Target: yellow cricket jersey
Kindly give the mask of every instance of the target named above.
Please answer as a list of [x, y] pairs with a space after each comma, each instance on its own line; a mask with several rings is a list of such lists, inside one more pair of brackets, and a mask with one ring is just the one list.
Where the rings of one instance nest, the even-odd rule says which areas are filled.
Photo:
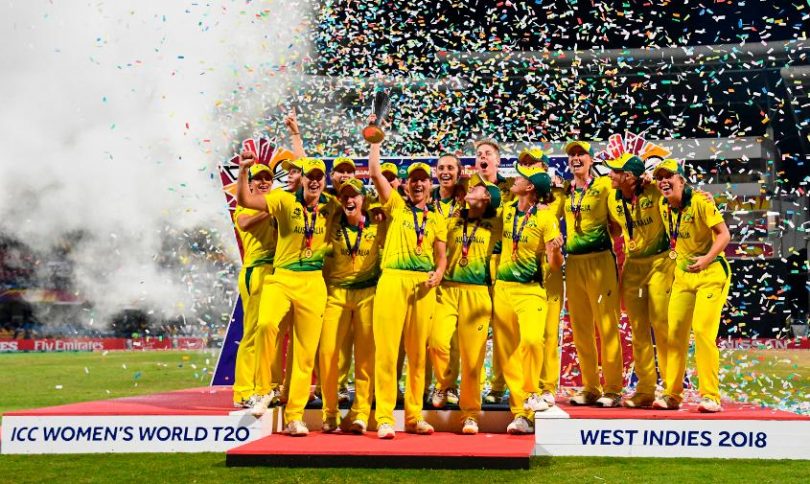
[[[389, 200], [382, 207], [386, 214], [390, 219], [386, 235], [381, 265], [382, 269], [392, 269], [425, 272], [433, 271], [435, 266], [433, 254], [433, 246], [434, 240], [447, 241], [447, 231], [445, 219], [430, 206], [425, 210], [418, 209], [405, 201], [397, 191], [392, 190]], [[424, 225], [423, 241], [421, 247], [421, 254], [417, 254], [417, 230]]]
[[[613, 195], [610, 178], [606, 176], [602, 176], [592, 179], [590, 184], [584, 192], [579, 188], [575, 190], [568, 188], [563, 204], [566, 227], [566, 250], [568, 254], [587, 254], [611, 249], [612, 245], [608, 227], [608, 197]], [[580, 216], [578, 221], [573, 211], [579, 207]]]
[[[303, 190], [300, 189], [294, 193], [281, 190], [275, 190], [265, 196], [269, 213], [276, 219], [278, 227], [278, 238], [274, 262], [274, 267], [295, 271], [318, 271], [322, 269], [325, 256], [328, 249], [326, 228], [331, 224], [333, 217], [341, 213], [339, 205], [335, 198], [322, 194], [317, 204], [317, 214], [304, 207]], [[305, 234], [307, 225], [312, 227], [312, 221], [315, 217], [311, 246], [311, 255], [306, 253]]]
[[[561, 187], [552, 187], [551, 191], [554, 197], [553, 201], [544, 207], [542, 210], [548, 210], [559, 226], [560, 222], [564, 215], [563, 210], [563, 205], [566, 199], [565, 189]], [[542, 263], [545, 256], [545, 246], [544, 244], [538, 249], [542, 253], [540, 258]]]
[[277, 242], [277, 232], [274, 221], [271, 217], [258, 223], [246, 231], [241, 229], [238, 223], [238, 218], [243, 215], [248, 216], [253, 216], [262, 212], [237, 205], [234, 215], [234, 223], [242, 244], [243, 252], [243, 267], [253, 267], [264, 264], [272, 264]]
[[444, 199], [440, 198], [440, 188], [435, 188], [432, 193], [433, 203], [436, 211], [443, 217], [448, 218], [459, 216], [463, 207], [463, 202], [459, 203], [455, 197], [452, 197]]
[[[711, 227], [725, 221], [721, 213], [713, 202], [702, 196], [694, 196], [693, 190], [687, 186], [684, 190], [682, 201], [683, 209], [670, 208], [666, 198], [661, 197], [660, 208], [660, 214], [668, 234], [672, 237], [672, 232], [677, 232], [676, 244], [675, 249], [678, 255], [676, 263], [678, 268], [686, 271], [687, 266], [691, 265], [694, 259], [709, 253], [715, 237]], [[722, 252], [715, 261], [725, 260], [725, 256]], [[678, 222], [679, 211], [680, 215], [680, 222]]]
[[[502, 252], [497, 271], [497, 280], [516, 282], [542, 282], [543, 278], [540, 258], [544, 252], [545, 244], [552, 240], [560, 234], [558, 223], [552, 211], [547, 208], [538, 210], [530, 209], [531, 213], [526, 220], [526, 214], [517, 209], [518, 199], [502, 207]], [[520, 235], [516, 254], [513, 258], [513, 237], [516, 232]]]
[[[484, 217], [479, 219], [468, 219], [463, 215], [447, 219], [447, 255], [448, 263], [447, 268], [443, 280], [460, 283], [482, 285], [488, 285], [492, 283], [489, 271], [489, 264], [496, 241], [500, 241], [502, 229], [502, 218], [492, 210], [488, 210]], [[466, 228], [466, 237], [469, 245], [466, 261], [462, 263], [465, 228]]]
[[344, 288], [357, 289], [375, 286], [380, 275], [380, 261], [381, 243], [384, 238], [384, 229], [367, 214], [361, 226], [351, 226], [346, 219], [344, 214], [334, 218], [329, 230], [329, 250], [325, 261], [324, 272], [325, 279], [328, 285]]
[[[609, 204], [608, 208], [610, 216], [621, 228], [625, 243], [625, 252], [629, 258], [644, 257], [662, 253], [669, 249], [669, 237], [666, 231], [659, 207], [663, 197], [658, 189], [650, 183], [632, 200], [625, 200], [620, 189], [614, 190], [614, 195], [609, 198]], [[628, 228], [628, 218], [631, 225]], [[629, 236], [632, 228], [632, 238]]]

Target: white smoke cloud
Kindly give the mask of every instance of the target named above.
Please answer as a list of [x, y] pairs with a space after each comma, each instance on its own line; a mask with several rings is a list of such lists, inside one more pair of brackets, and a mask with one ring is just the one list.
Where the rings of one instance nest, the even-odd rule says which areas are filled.
[[37, 249], [48, 249], [68, 231], [83, 230], [86, 235], [72, 253], [79, 292], [103, 315], [137, 303], [175, 314], [212, 289], [194, 286], [159, 269], [163, 239], [171, 234], [206, 226], [214, 237], [228, 242], [228, 257], [238, 259], [215, 165], [230, 157], [236, 141], [264, 129], [261, 121], [267, 110], [280, 103], [308, 53], [308, 2], [271, 1], [265, 2], [228, 1], [205, 3], [147, 0], [82, 3], [50, 1], [8, 2], [1, 20], [2, 32], [0, 90], [4, 95], [0, 123], [0, 229]]

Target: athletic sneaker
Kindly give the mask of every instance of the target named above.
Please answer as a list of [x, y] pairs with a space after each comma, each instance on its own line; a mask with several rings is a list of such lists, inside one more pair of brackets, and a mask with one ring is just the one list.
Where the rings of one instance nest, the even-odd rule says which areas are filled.
[[244, 409], [251, 408], [253, 403], [252, 398], [253, 397], [248, 397], [250, 398], [244, 399], [244, 398], [236, 400], [234, 400], [233, 405], [236, 408], [240, 408]]
[[435, 389], [431, 398], [431, 402], [434, 408], [442, 408], [446, 405], [448, 401], [447, 394], [445, 391], [439, 389]]
[[658, 410], [676, 410], [680, 408], [680, 404], [673, 396], [665, 396], [656, 399], [652, 404], [652, 408]]
[[272, 393], [261, 396], [255, 396], [250, 412], [253, 416], [258, 418], [265, 414], [272, 399], [273, 395]]
[[617, 407], [621, 406], [622, 400], [621, 395], [617, 393], [606, 393], [595, 402], [596, 407], [609, 408]]
[[704, 397], [698, 406], [698, 411], [702, 413], [712, 413], [721, 412], [722, 410], [721, 404], [708, 397]]
[[463, 424], [462, 433], [468, 435], [473, 435], [478, 433], [478, 425], [476, 419], [469, 417], [465, 419]]
[[339, 429], [338, 419], [336, 416], [327, 417], [323, 422], [322, 428], [322, 432], [326, 433], [330, 433], [334, 432]]
[[623, 400], [622, 405], [628, 408], [650, 408], [655, 400], [655, 396], [653, 395], [640, 393], [636, 393], [631, 397], [627, 398]]
[[497, 404], [502, 402], [505, 395], [505, 391], [501, 390], [490, 390], [484, 397], [484, 402], [491, 404]]
[[395, 430], [391, 424], [382, 424], [378, 427], [377, 434], [379, 439], [393, 439], [395, 436]]
[[524, 410], [528, 410], [538, 412], [547, 410], [549, 407], [547, 403], [543, 400], [539, 394], [535, 393], [528, 394], [528, 396], [523, 405]]
[[288, 423], [284, 431], [287, 435], [295, 437], [305, 436], [309, 434], [309, 430], [303, 421], [299, 420], [293, 420]]
[[458, 405], [459, 401], [459, 392], [457, 388], [450, 388], [445, 391], [446, 396], [446, 400], [448, 404], [454, 405]]
[[549, 406], [547, 407], [552, 407], [556, 405], [555, 394], [550, 391], [544, 391], [540, 396], [540, 398]]
[[350, 400], [350, 393], [348, 389], [348, 388], [343, 387], [345, 388], [341, 388], [338, 392], [338, 403], [341, 404], [345, 404], [349, 402]]
[[352, 422], [350, 428], [349, 426], [349, 431], [354, 434], [361, 435], [366, 433], [367, 425], [365, 421], [357, 419]]
[[534, 428], [532, 422], [527, 418], [523, 416], [518, 416], [508, 425], [507, 429], [507, 433], [515, 435], [524, 434], [530, 434], [534, 433]]
[[569, 404], [577, 406], [590, 406], [595, 404], [600, 397], [592, 393], [583, 390], [579, 390], [573, 397], [569, 399]]
[[424, 420], [419, 420], [412, 424], [406, 424], [405, 429], [406, 433], [413, 433], [421, 435], [430, 435], [434, 433], [434, 427]]

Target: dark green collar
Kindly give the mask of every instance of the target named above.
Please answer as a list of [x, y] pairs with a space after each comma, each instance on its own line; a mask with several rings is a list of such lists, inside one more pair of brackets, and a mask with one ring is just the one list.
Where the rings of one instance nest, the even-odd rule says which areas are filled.
[[[303, 192], [303, 188], [300, 188], [296, 191], [295, 196], [297, 201], [303, 205], [305, 205], [304, 197]], [[318, 204], [327, 203], [328, 199], [326, 197], [322, 192], [319, 197]]]

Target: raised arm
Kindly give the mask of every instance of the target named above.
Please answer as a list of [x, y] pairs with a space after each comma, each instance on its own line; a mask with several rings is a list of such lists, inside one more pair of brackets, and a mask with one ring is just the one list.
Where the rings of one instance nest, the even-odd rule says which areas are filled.
[[270, 218], [269, 212], [260, 212], [253, 215], [248, 215], [244, 214], [237, 217], [237, 223], [239, 227], [242, 231], [247, 231], [249, 230], [261, 222]]
[[254, 153], [248, 151], [240, 154], [240, 165], [237, 180], [237, 203], [243, 207], [263, 211], [267, 211], [267, 204], [262, 194], [251, 192], [248, 183], [249, 173], [250, 167], [254, 164], [256, 157]]
[[293, 147], [293, 152], [296, 159], [306, 157], [300, 127], [298, 123], [295, 108], [293, 108], [284, 119], [284, 123], [287, 128], [290, 135]]
[[[390, 198], [392, 189], [391, 185], [382, 173], [380, 159], [381, 158], [380, 153], [381, 146], [380, 142], [375, 144], [370, 144], [370, 149], [368, 162], [369, 164], [369, 176], [374, 184], [381, 204], [385, 204]], [[376, 118], [376, 116], [372, 114], [369, 118], [369, 122], [373, 122]]]

